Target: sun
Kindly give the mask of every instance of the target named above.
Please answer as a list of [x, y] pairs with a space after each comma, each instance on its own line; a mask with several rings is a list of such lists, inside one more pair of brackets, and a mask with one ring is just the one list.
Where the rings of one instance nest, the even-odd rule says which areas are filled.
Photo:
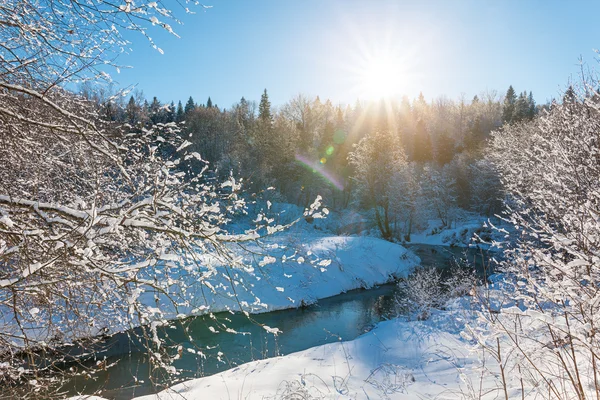
[[397, 96], [404, 90], [403, 86], [405, 74], [401, 60], [390, 57], [383, 56], [379, 57], [375, 57], [365, 61], [364, 65], [360, 67], [359, 78], [358, 91], [361, 97], [370, 100], [388, 99]]

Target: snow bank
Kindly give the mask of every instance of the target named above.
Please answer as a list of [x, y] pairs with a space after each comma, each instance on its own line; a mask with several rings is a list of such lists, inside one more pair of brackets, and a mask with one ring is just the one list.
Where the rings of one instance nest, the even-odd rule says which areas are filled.
[[[233, 398], [254, 399], [306, 398], [333, 399], [347, 398], [358, 399], [412, 399], [421, 398], [454, 399], [479, 394], [480, 377], [473, 374], [478, 366], [477, 356], [471, 355], [457, 333], [457, 328], [444, 325], [453, 323], [453, 318], [445, 317], [423, 322], [402, 322], [398, 320], [382, 322], [372, 331], [352, 341], [329, 344], [281, 357], [252, 362], [216, 375], [188, 381], [174, 386], [158, 394], [141, 397], [137, 400], [176, 399], [229, 399]], [[492, 377], [488, 375], [480, 382], [486, 390], [484, 398], [494, 398], [498, 394]]]
[[428, 228], [420, 232], [411, 234], [410, 244], [420, 244], [465, 247], [478, 246], [486, 249], [491, 248], [498, 248], [502, 247], [502, 243], [507, 240], [510, 228], [504, 223], [496, 217], [491, 219], [477, 215], [469, 214], [464, 217], [466, 218], [453, 222], [451, 227], [443, 227], [440, 220], [432, 220], [428, 221]]
[[[291, 232], [272, 237], [261, 246], [250, 247], [254, 270], [216, 266], [216, 273], [201, 284], [191, 286], [188, 290], [195, 290], [190, 302], [178, 305], [177, 313], [167, 301], [159, 307], [167, 316], [182, 315], [197, 315], [228, 310], [258, 313], [296, 307], [313, 303], [318, 300], [362, 287], [367, 288], [406, 276], [421, 260], [403, 247], [377, 238], [334, 236], [317, 237]], [[146, 304], [152, 304], [155, 300], [151, 293], [146, 293], [142, 301]]]

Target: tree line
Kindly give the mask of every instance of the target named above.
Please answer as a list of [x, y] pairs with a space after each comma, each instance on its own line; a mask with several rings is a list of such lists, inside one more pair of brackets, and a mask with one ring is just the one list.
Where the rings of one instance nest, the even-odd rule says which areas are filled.
[[[127, 102], [99, 101], [107, 119], [128, 124], [139, 131], [145, 127], [159, 123], [181, 123], [191, 150], [199, 154], [203, 161], [190, 160], [191, 168], [200, 171], [207, 161], [222, 177], [232, 172], [242, 178], [254, 192], [270, 186], [276, 187], [274, 199], [306, 206], [319, 193], [333, 209], [358, 207], [372, 212], [374, 221], [385, 238], [409, 238], [414, 228], [424, 228], [430, 218], [440, 219], [444, 225], [450, 224], [461, 209], [491, 216], [499, 210], [501, 193], [499, 181], [491, 164], [482, 157], [490, 132], [504, 124], [517, 123], [533, 119], [542, 107], [536, 105], [531, 92], [517, 95], [511, 85], [504, 96], [495, 91], [485, 91], [469, 100], [464, 95], [454, 100], [443, 96], [427, 101], [422, 93], [412, 100], [405, 96], [397, 102], [357, 102], [353, 105], [336, 105], [317, 96], [313, 98], [300, 94], [278, 107], [272, 107], [266, 88], [257, 102], [242, 98], [228, 109], [218, 107], [209, 96], [206, 104], [197, 104], [191, 95], [186, 102], [163, 104], [155, 97], [149, 103], [140, 92], [131, 96]], [[369, 176], [380, 182], [367, 182]]]

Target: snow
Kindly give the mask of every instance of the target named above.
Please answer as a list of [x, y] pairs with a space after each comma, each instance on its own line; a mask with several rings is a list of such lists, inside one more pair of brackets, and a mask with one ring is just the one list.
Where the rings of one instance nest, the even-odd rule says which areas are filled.
[[[474, 345], [461, 336], [470, 302], [468, 298], [461, 298], [445, 311], [434, 311], [428, 321], [391, 320], [380, 323], [371, 331], [352, 341], [329, 344], [280, 357], [247, 363], [222, 373], [181, 383], [156, 395], [145, 396], [138, 399], [216, 399], [245, 398], [249, 399], [290, 398], [379, 398], [401, 399], [428, 398], [451, 399], [472, 396], [477, 399], [481, 387], [484, 393], [481, 398], [496, 398], [500, 392], [496, 374], [488, 372], [496, 366], [495, 360], [487, 359], [483, 370], [478, 353], [469, 351]], [[243, 309], [251, 314], [296, 307], [360, 287], [368, 287], [406, 276], [421, 260], [400, 245], [372, 237], [327, 235], [309, 228], [304, 224], [269, 238], [250, 250], [256, 253], [253, 270], [228, 269], [215, 260], [206, 258], [202, 262], [214, 264], [215, 272], [203, 285], [211, 290], [196, 294], [199, 302], [179, 306], [178, 311], [184, 315]], [[484, 235], [489, 232], [489, 221], [480, 216], [466, 219], [447, 229], [436, 229], [440, 221], [430, 221], [430, 230], [412, 236], [411, 243], [453, 246], [469, 246], [468, 238], [474, 231]], [[159, 307], [167, 319], [173, 311], [164, 304]], [[278, 328], [264, 325], [263, 329], [274, 334], [279, 334]], [[151, 305], [155, 299], [147, 297], [142, 303]], [[512, 390], [509, 395], [521, 398], [520, 392]], [[282, 208], [278, 203], [272, 208]]]
[[[469, 319], [470, 298], [464, 297], [451, 302], [446, 311], [434, 310], [430, 319], [423, 321], [410, 321], [397, 319], [380, 323], [371, 331], [351, 341], [324, 345], [280, 357], [251, 362], [218, 374], [181, 383], [155, 395], [140, 397], [139, 400], [170, 399], [228, 399], [232, 398], [261, 399], [289, 398], [352, 399], [386, 398], [393, 399], [433, 398], [442, 399], [469, 398], [493, 399], [503, 394], [498, 378], [498, 369], [496, 361], [488, 357], [483, 365], [473, 345], [461, 335], [465, 321]], [[286, 273], [273, 274], [274, 286], [285, 288], [280, 294], [305, 301], [325, 297], [348, 289], [354, 284], [368, 285], [385, 279], [386, 273], [401, 276], [411, 270], [406, 266], [417, 260], [400, 246], [370, 237], [358, 236], [347, 237], [332, 236], [311, 239], [306, 242], [303, 255], [296, 255], [290, 266], [303, 266], [300, 270], [291, 272], [293, 279]], [[482, 245], [488, 247], [501, 241], [504, 234], [493, 232], [487, 218], [472, 216], [447, 229], [436, 229], [440, 221], [430, 221], [428, 230], [411, 236], [411, 243], [448, 246], [469, 246], [473, 232], [488, 241]], [[316, 280], [314, 270], [307, 266], [308, 259], [315, 254], [322, 256], [330, 254], [331, 264]], [[289, 305], [272, 294], [268, 285], [256, 290], [270, 310]], [[270, 274], [283, 266], [280, 262], [266, 265]], [[521, 398], [521, 391], [508, 388], [509, 398]], [[393, 259], [405, 259], [394, 270]]]
[[[139, 397], [138, 400], [179, 399], [229, 399], [233, 398], [254, 399], [289, 398], [352, 399], [406, 399], [425, 398], [452, 399], [466, 397], [470, 391], [478, 392], [479, 375], [475, 375], [479, 367], [477, 356], [470, 353], [459, 334], [460, 326], [453, 312], [438, 312], [430, 321], [410, 321], [393, 320], [380, 323], [371, 331], [352, 341], [329, 344], [284, 356], [248, 363], [222, 373], [181, 383], [155, 395]], [[497, 388], [492, 375], [485, 375], [482, 384], [486, 389]], [[483, 398], [494, 398], [499, 392], [491, 389]]]
[[474, 214], [467, 214], [460, 220], [454, 222], [448, 227], [443, 227], [440, 220], [429, 220], [427, 228], [423, 231], [411, 234], [410, 240], [409, 244], [422, 244], [444, 246], [469, 247], [478, 246], [486, 249], [491, 248], [501, 248], [503, 242], [507, 240], [508, 231], [495, 229], [500, 227], [508, 229], [508, 225], [500, 220], [496, 217], [490, 218], [485, 217]]
[[[297, 307], [314, 303], [318, 300], [358, 288], [368, 288], [407, 276], [420, 262], [419, 258], [400, 245], [370, 237], [323, 236], [307, 235], [304, 228], [278, 234], [251, 250], [257, 254], [268, 252], [268, 255], [256, 256], [253, 270], [227, 267], [214, 260], [204, 259], [205, 264], [213, 261], [215, 269], [212, 276], [203, 281], [203, 285], [196, 285], [187, 289], [196, 291], [191, 302], [178, 306], [177, 314], [166, 300], [160, 307], [166, 317], [182, 313], [196, 315], [229, 310], [240, 311], [240, 304], [247, 313], [258, 313]], [[154, 293], [146, 293], [140, 297], [143, 304], [155, 304]], [[201, 286], [209, 287], [208, 291]]]

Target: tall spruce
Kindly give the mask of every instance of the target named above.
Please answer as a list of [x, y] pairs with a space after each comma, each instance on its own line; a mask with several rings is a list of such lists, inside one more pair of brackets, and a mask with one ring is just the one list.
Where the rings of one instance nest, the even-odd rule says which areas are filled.
[[196, 105], [191, 95], [186, 103], [184, 110], [184, 113], [186, 117], [193, 111], [195, 110], [196, 106]]
[[536, 108], [536, 104], [531, 91], [530, 90], [528, 97], [528, 106], [529, 106], [527, 118], [531, 120], [535, 117], [537, 111]]
[[156, 96], [152, 98], [154, 99], [150, 105], [149, 109], [149, 113], [150, 119], [153, 124], [155, 124], [163, 122], [164, 117], [161, 108], [162, 107]]
[[137, 104], [133, 96], [131, 96], [128, 103], [126, 107], [126, 112], [127, 122], [132, 125], [135, 125], [139, 120], [140, 108]]
[[178, 101], [178, 103], [175, 118], [176, 122], [180, 122], [184, 120], [184, 110], [181, 101]]
[[273, 121], [273, 117], [271, 113], [271, 104], [267, 93], [267, 89], [264, 89], [259, 105], [259, 122], [265, 126], [271, 127]]
[[517, 100], [517, 97], [514, 88], [510, 85], [505, 96], [504, 102], [503, 109], [502, 119], [504, 123], [508, 123], [512, 122], [515, 109], [515, 105]]
[[168, 123], [175, 122], [175, 113], [176, 111], [175, 106], [173, 100], [168, 107], [166, 111], [165, 117], [165, 121], [163, 122]]
[[512, 122], [519, 122], [524, 120], [528, 117], [529, 111], [529, 105], [527, 99], [527, 93], [522, 91], [519, 95], [515, 104], [512, 118]]
[[435, 157], [438, 164], [442, 166], [452, 161], [455, 151], [455, 139], [451, 136], [447, 130], [443, 130], [442, 132], [438, 134], [436, 146], [436, 150]]

